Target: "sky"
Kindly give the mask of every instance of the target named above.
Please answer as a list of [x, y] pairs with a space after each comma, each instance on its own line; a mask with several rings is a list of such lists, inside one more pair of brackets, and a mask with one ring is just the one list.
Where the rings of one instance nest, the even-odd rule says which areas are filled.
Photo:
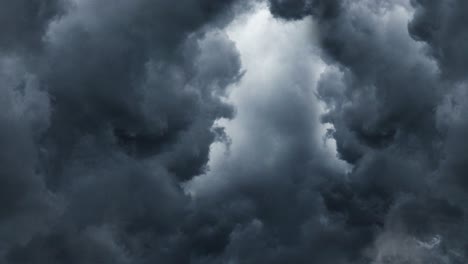
[[464, 0], [189, 0], [170, 1], [164, 0], [0, 0], [0, 264], [259, 264], [460, 264], [468, 262], [468, 177], [468, 141], [468, 79], [467, 21], [468, 3]]

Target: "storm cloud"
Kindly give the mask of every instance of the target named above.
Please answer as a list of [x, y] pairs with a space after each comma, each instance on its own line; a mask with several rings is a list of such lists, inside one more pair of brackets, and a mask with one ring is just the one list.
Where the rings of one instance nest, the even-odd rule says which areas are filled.
[[427, 0], [331, 0], [237, 0], [127, 1], [59, 0], [49, 1], [25, 0], [0, 2], [0, 263], [12, 264], [113, 263], [295, 263], [346, 264], [467, 263], [468, 252], [466, 192], [468, 188], [467, 115], [466, 39], [468, 23], [464, 18], [468, 5], [462, 0], [433, 1]]

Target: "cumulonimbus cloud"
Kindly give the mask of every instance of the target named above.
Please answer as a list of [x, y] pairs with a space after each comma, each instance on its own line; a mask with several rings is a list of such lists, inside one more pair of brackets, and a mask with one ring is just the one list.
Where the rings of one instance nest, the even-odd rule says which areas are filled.
[[[245, 19], [248, 12], [259, 12], [258, 1], [213, 0], [151, 1], [34, 0], [0, 1], [0, 263], [306, 263], [465, 263], [467, 258], [466, 216], [467, 158], [464, 136], [468, 133], [464, 43], [467, 33], [464, 15], [468, 8], [464, 1], [271, 0], [259, 11], [273, 16], [251, 21], [274, 24], [286, 33], [261, 29], [262, 39], [238, 48], [229, 34], [229, 23]], [[214, 143], [230, 145], [224, 154], [209, 162]], [[321, 140], [323, 135], [336, 141], [337, 159]], [[229, 100], [229, 88], [242, 90], [235, 101]], [[226, 128], [216, 122], [234, 119]], [[254, 50], [253, 45], [263, 45], [262, 50]], [[255, 30], [253, 24], [241, 30]], [[322, 135], [325, 124], [331, 129]]]

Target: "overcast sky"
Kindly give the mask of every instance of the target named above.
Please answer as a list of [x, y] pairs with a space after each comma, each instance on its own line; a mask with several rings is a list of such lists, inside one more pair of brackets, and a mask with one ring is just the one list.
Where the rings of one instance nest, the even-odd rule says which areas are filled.
[[0, 0], [0, 264], [262, 264], [463, 264], [468, 262], [468, 75], [468, 19], [467, 0], [53, 0]]

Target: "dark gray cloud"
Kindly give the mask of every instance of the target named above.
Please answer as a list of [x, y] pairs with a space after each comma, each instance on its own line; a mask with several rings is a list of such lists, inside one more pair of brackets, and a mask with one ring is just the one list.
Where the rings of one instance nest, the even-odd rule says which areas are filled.
[[[31, 234], [44, 230], [51, 219], [57, 212], [57, 201], [53, 194], [49, 193], [44, 183], [44, 176], [37, 171], [40, 164], [39, 159], [39, 149], [35, 146], [36, 132], [44, 131], [44, 127], [50, 111], [48, 98], [46, 94], [38, 90], [37, 83], [32, 76], [28, 76], [20, 66], [18, 61], [13, 59], [4, 59], [2, 63], [0, 78], [3, 86], [1, 90], [1, 141], [2, 153], [0, 157], [1, 170], [0, 184], [2, 209], [0, 211], [0, 220], [2, 224], [0, 230], [2, 237], [0, 247], [3, 251], [12, 243], [25, 243], [31, 238]], [[22, 94], [9, 89], [9, 86], [22, 88]]]
[[269, 0], [269, 6], [272, 14], [280, 18], [290, 19], [294, 20], [304, 18], [304, 17], [312, 14], [320, 19], [327, 19], [332, 18], [338, 16], [340, 9], [340, 0], [328, 0], [330, 1], [322, 0]]
[[240, 77], [240, 60], [235, 46], [222, 31], [215, 29], [227, 22], [235, 10], [231, 5], [233, 1], [183, 1], [176, 6], [167, 1], [64, 1], [59, 15], [56, 2], [22, 1], [1, 3], [2, 20], [2, 92], [1, 141], [2, 149], [1, 204], [1, 263], [146, 263], [150, 261], [180, 263], [176, 245], [171, 245], [189, 212], [188, 200], [179, 183], [203, 172], [211, 143], [224, 137], [222, 130], [212, 130], [213, 122], [220, 117], [232, 117], [233, 109], [223, 99], [226, 87]]
[[[258, 22], [282, 25], [285, 35], [266, 29], [261, 39], [234, 43], [223, 29], [235, 18], [238, 24], [255, 1], [184, 0], [180, 1], [117, 0], [0, 1], [0, 263], [39, 263], [314, 263], [333, 264], [465, 263], [468, 257], [466, 232], [467, 148], [464, 137], [468, 133], [464, 43], [467, 25], [463, 15], [468, 6], [464, 1], [270, 0], [267, 5], [274, 18]], [[328, 144], [336, 141], [337, 159]], [[237, 84], [231, 96], [227, 99], [229, 85]], [[324, 123], [334, 125], [325, 134]], [[255, 21], [247, 26], [257, 31]], [[225, 153], [213, 151], [224, 146]]]
[[[336, 139], [339, 156], [354, 165], [347, 183], [338, 184], [324, 193], [325, 202], [331, 211], [347, 216], [348, 230], [375, 223], [379, 228], [378, 236], [368, 241], [374, 241], [373, 258], [377, 263], [426, 263], [428, 255], [433, 263], [461, 263], [466, 261], [466, 237], [454, 230], [461, 230], [465, 224], [466, 206], [460, 203], [466, 196], [462, 193], [466, 160], [462, 151], [465, 122], [461, 121], [464, 112], [465, 84], [462, 43], [466, 26], [462, 15], [466, 5], [463, 1], [411, 1], [411, 5], [397, 1], [339, 1], [338, 16], [324, 17], [310, 12], [318, 21], [323, 58], [332, 66], [323, 74], [318, 87], [319, 96], [327, 104], [329, 112], [323, 116], [323, 121], [335, 125], [329, 134]], [[306, 6], [322, 1], [271, 1], [274, 13], [287, 18], [297, 18], [305, 15], [296, 9], [299, 2]], [[396, 244], [405, 244], [407, 240], [412, 242], [406, 246], [419, 253], [410, 254]], [[435, 237], [438, 243], [428, 246]], [[419, 252], [421, 247], [429, 251]]]
[[60, 15], [63, 7], [63, 4], [61, 0], [52, 0], [48, 1], [36, 0], [26, 0], [14, 1], [2, 0], [0, 3], [1, 8], [0, 15], [0, 30], [2, 33], [0, 37], [0, 46], [2, 49], [2, 53], [6, 50], [16, 50], [20, 49], [23, 52], [31, 51], [39, 46], [42, 41], [42, 38], [47, 28], [49, 22]]
[[464, 1], [450, 0], [452, 1], [422, 1], [416, 0], [411, 2], [415, 9], [414, 17], [408, 26], [410, 34], [415, 40], [427, 42], [428, 48], [428, 54], [436, 59], [443, 75], [450, 79], [465, 79], [465, 75], [466, 63], [468, 54], [463, 47], [467, 37], [468, 33], [466, 26], [466, 19], [465, 15], [468, 8], [468, 4]]

